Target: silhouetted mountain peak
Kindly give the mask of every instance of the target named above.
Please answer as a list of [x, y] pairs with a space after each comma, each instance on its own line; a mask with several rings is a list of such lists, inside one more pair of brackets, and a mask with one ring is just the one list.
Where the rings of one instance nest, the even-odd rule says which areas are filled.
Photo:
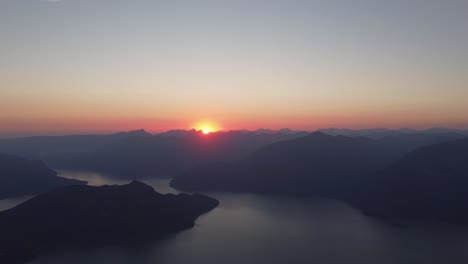
[[316, 131], [311, 133], [306, 137], [314, 137], [329, 138], [334, 137], [330, 135], [320, 131]]
[[267, 129], [261, 128], [256, 130], [253, 132], [260, 134], [271, 134], [275, 132], [276, 131], [274, 131], [270, 129]]
[[290, 134], [295, 132], [288, 128], [281, 128], [283, 129], [279, 129], [278, 132], [279, 133]]
[[[139, 130], [134, 130], [121, 132], [117, 132], [117, 133], [111, 135], [125, 138], [132, 137], [148, 137], [153, 135], [149, 133], [143, 129], [137, 129]], [[104, 135], [103, 135], [101, 136], [106, 136]]]
[[133, 180], [133, 181], [128, 184], [129, 185], [123, 185], [129, 189], [136, 191], [143, 192], [155, 192], [154, 188], [142, 182], [137, 180]]
[[316, 131], [307, 135], [296, 139], [296, 141], [305, 142], [322, 142], [320, 143], [334, 142], [341, 141], [339, 140], [345, 138], [347, 139], [351, 139], [351, 138], [343, 136], [334, 136], [320, 131]]
[[141, 185], [145, 186], [149, 186], [144, 183], [138, 180], [134, 180], [130, 182], [129, 185], [136, 186], [143, 186]]
[[177, 137], [186, 137], [195, 135], [199, 133], [200, 132], [194, 129], [188, 130], [178, 129], [176, 130], [170, 130], [166, 132], [160, 134], [158, 134], [162, 136]]
[[137, 129], [139, 130], [135, 130], [127, 132], [128, 135], [141, 136], [148, 136], [149, 134], [149, 136], [153, 135], [149, 133], [143, 129]]
[[132, 198], [140, 197], [137, 199], [146, 199], [149, 197], [160, 197], [164, 195], [162, 194], [157, 192], [153, 187], [146, 184], [142, 182], [137, 180], [133, 180], [133, 181], [127, 184], [123, 185], [116, 185], [108, 186], [109, 189], [113, 189], [121, 191], [127, 195], [129, 197], [134, 197]]

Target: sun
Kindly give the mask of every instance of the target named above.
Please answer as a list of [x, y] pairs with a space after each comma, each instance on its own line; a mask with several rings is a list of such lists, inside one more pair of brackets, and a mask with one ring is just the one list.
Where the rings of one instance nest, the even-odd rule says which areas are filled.
[[206, 121], [201, 121], [197, 123], [195, 123], [192, 127], [196, 130], [206, 135], [212, 133], [219, 131], [221, 130], [220, 126], [216, 123], [212, 121], [210, 121], [204, 120]]

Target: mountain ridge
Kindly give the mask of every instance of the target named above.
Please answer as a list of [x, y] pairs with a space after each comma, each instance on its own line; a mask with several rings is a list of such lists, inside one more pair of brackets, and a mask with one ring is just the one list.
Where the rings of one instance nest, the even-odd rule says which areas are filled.
[[99, 245], [109, 245], [147, 243], [174, 233], [193, 227], [195, 219], [202, 214], [215, 208], [219, 204], [217, 200], [201, 194], [160, 194], [151, 187], [139, 181], [134, 181], [125, 185], [86, 186], [78, 185], [58, 188], [33, 198], [15, 207], [0, 213], [0, 263], [11, 263], [22, 262], [35, 256], [49, 253], [58, 250], [77, 247], [87, 247]]
[[0, 199], [16, 196], [24, 196], [38, 194], [58, 187], [62, 187], [68, 185], [78, 185], [87, 184], [84, 181], [74, 180], [59, 177], [56, 172], [48, 167], [44, 162], [37, 160], [30, 160], [12, 155], [0, 153]]

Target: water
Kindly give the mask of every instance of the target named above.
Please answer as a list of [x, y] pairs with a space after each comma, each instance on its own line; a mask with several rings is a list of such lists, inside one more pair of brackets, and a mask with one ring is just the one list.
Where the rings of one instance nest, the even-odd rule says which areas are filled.
[[[57, 255], [38, 258], [29, 264], [76, 264], [80, 263], [95, 264], [145, 264], [149, 263], [170, 264], [200, 263], [204, 264], [219, 263], [233, 264], [244, 263], [317, 263], [321, 264], [350, 263], [388, 264], [405, 263], [468, 263], [468, 228], [449, 226], [414, 226], [404, 229], [388, 225], [372, 218], [365, 217], [359, 212], [339, 202], [326, 200], [298, 199], [247, 194], [220, 193], [209, 194], [220, 200], [221, 204], [218, 208], [200, 217], [193, 228], [175, 235], [164, 241], [138, 248], [118, 248], [114, 247], [63, 252]], [[92, 185], [111, 184], [121, 184], [129, 181], [119, 181], [94, 173], [80, 173], [62, 172], [63, 176], [88, 180]], [[161, 192], [177, 192], [168, 186], [168, 180], [143, 180]]]

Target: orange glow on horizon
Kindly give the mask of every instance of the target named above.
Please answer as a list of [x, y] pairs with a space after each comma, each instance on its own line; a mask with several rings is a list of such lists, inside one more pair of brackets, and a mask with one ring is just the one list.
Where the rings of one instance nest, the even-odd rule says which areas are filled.
[[190, 116], [168, 116], [163, 118], [143, 116], [133, 116], [117, 117], [109, 115], [97, 115], [92, 116], [84, 115], [39, 115], [34, 113], [29, 116], [24, 115], [4, 116], [0, 112], [0, 136], [5, 135], [38, 135], [112, 133], [131, 130], [144, 129], [151, 133], [160, 133], [174, 129], [183, 129], [187, 130], [194, 129], [201, 132], [207, 128], [212, 133], [228, 130], [255, 130], [261, 128], [274, 129], [289, 128], [293, 130], [306, 130], [310, 131], [323, 128], [337, 127], [355, 129], [362, 129], [380, 127], [395, 129], [405, 127], [419, 129], [425, 129], [433, 127], [447, 127], [467, 129], [467, 120], [462, 116], [455, 116], [449, 119], [450, 113], [440, 112], [436, 113], [415, 111], [414, 112], [402, 110], [396, 113], [389, 114], [384, 112], [358, 113], [350, 111], [346, 113], [325, 114], [266, 116], [261, 115], [229, 116], [216, 116], [218, 120], [223, 120], [223, 124], [207, 119], [202, 119], [198, 122], [193, 122], [198, 117]]
[[204, 134], [207, 134], [221, 130], [221, 128], [215, 122], [209, 121], [203, 121], [195, 124], [193, 127], [195, 130], [200, 131]]

